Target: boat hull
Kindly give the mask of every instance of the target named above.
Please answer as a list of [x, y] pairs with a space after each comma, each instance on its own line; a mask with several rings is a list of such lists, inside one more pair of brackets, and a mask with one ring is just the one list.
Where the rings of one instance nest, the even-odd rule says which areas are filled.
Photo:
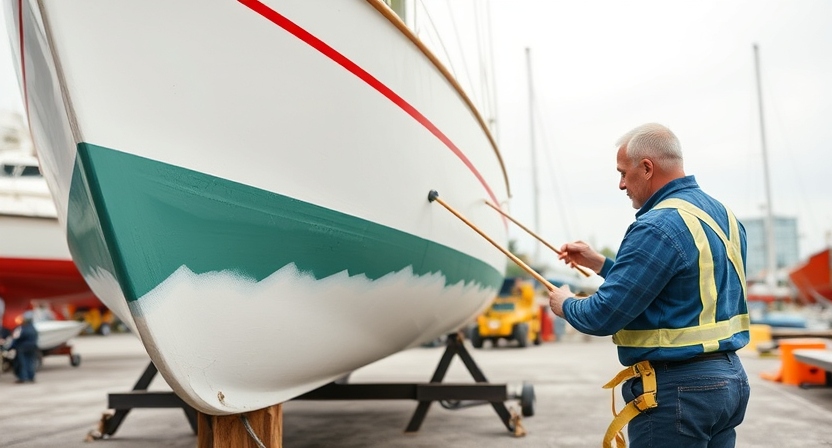
[[0, 296], [4, 299], [6, 307], [3, 317], [2, 326], [8, 329], [16, 327], [23, 312], [30, 308], [33, 301], [43, 301], [51, 304], [64, 303], [71, 303], [77, 306], [101, 306], [101, 302], [95, 297], [71, 258], [67, 246], [65, 233], [55, 218], [0, 214], [0, 230], [5, 237], [0, 248]]
[[476, 115], [412, 40], [367, 2], [343, 2], [337, 10], [315, 2], [118, 2], [91, 0], [75, 2], [45, 1], [10, 5], [21, 40], [11, 46], [22, 53], [22, 83], [29, 108], [34, 140], [77, 266], [93, 290], [121, 319], [134, 324], [149, 354], [171, 387], [194, 408], [210, 414], [240, 413], [286, 401], [362, 366], [465, 325], [489, 303], [502, 281], [506, 258], [449, 213], [426, 200], [433, 188], [498, 242], [506, 243], [506, 224], [483, 200], [501, 203], [508, 198], [501, 161]]
[[[0, 153], [0, 167], [4, 170], [0, 174], [0, 234], [2, 238], [0, 245], [0, 295], [5, 303], [2, 325], [8, 329], [16, 327], [21, 321], [21, 315], [34, 305], [54, 306], [60, 304], [91, 308], [102, 307], [101, 303], [94, 295], [73, 262], [68, 248], [64, 229], [58, 221], [55, 207], [44, 179], [37, 172], [37, 160], [31, 153], [19, 148]], [[21, 129], [20, 134], [27, 133]]]
[[832, 249], [825, 249], [812, 255], [805, 263], [790, 271], [789, 276], [791, 281], [795, 286], [798, 292], [800, 299], [806, 303], [813, 304], [832, 305], [832, 257], [830, 253]]

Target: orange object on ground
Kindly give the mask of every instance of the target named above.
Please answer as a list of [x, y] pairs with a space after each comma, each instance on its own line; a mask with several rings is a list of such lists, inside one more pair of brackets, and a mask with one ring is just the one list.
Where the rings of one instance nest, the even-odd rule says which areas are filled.
[[812, 338], [794, 338], [792, 339], [780, 339], [779, 344], [781, 363], [781, 368], [779, 372], [773, 373], [761, 372], [761, 378], [792, 385], [813, 384], [823, 385], [826, 381], [826, 373], [822, 369], [799, 362], [793, 355], [793, 351], [797, 349], [826, 349], [826, 343], [824, 339]]
[[550, 314], [550, 310], [545, 305], [541, 305], [541, 311], [540, 315], [541, 323], [541, 339], [546, 342], [551, 342], [556, 340], [556, 336], [554, 330], [553, 318]]

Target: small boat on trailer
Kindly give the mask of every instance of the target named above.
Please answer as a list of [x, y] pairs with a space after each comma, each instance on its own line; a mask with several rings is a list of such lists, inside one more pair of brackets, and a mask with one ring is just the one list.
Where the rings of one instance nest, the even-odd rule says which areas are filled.
[[139, 335], [152, 360], [177, 395], [203, 414], [228, 415], [260, 409], [297, 397], [372, 362], [461, 328], [487, 307], [502, 283], [507, 258], [450, 214], [428, 203], [427, 193], [434, 189], [501, 245], [506, 243], [506, 221], [484, 203], [505, 204], [510, 193], [503, 163], [485, 124], [457, 83], [384, 3], [378, 0], [330, 2], [258, 0], [216, 1], [15, 0], [4, 3], [32, 134], [75, 263], [97, 296]]

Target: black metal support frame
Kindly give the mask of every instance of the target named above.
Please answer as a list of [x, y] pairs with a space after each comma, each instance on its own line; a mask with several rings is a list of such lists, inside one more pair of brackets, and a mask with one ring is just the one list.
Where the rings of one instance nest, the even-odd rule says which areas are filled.
[[104, 416], [101, 421], [100, 430], [101, 436], [112, 436], [117, 430], [130, 411], [134, 408], [182, 408], [194, 433], [197, 433], [197, 412], [172, 392], [152, 392], [147, 390], [151, 382], [158, 372], [156, 367], [151, 361], [130, 392], [124, 393], [114, 393], [108, 394], [108, 408], [115, 410], [114, 414]]
[[[433, 401], [452, 401], [473, 400], [485, 403], [490, 403], [507, 429], [512, 432], [516, 432], [519, 416], [513, 416], [504, 403], [509, 399], [506, 384], [490, 384], [465, 347], [461, 334], [450, 334], [447, 339], [445, 351], [429, 383], [381, 383], [343, 384], [339, 382], [333, 382], [295, 398], [293, 400], [355, 400], [410, 399], [418, 401], [418, 405], [405, 431], [407, 433], [418, 432]], [[115, 414], [103, 417], [100, 431], [103, 436], [112, 436], [132, 408], [182, 408], [194, 432], [197, 433], [197, 412], [172, 392], [153, 392], [146, 390], [158, 371], [151, 361], [131, 392], [108, 394], [108, 407], [116, 411]], [[464, 364], [475, 380], [475, 384], [442, 383], [454, 356], [459, 356]]]
[[[405, 431], [411, 433], [418, 431], [433, 401], [475, 400], [490, 403], [509, 431], [516, 431], [513, 417], [503, 402], [509, 399], [506, 385], [490, 384], [465, 347], [461, 335], [451, 334], [447, 336], [446, 349], [429, 383], [412, 383], [346, 384], [331, 383], [295, 398], [294, 400], [349, 400], [372, 399], [416, 399], [419, 403]], [[458, 354], [477, 384], [442, 383], [452, 360]]]

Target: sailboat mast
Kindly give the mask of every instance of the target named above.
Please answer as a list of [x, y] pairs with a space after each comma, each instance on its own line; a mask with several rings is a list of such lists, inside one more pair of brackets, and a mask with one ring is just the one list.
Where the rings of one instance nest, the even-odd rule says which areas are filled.
[[[526, 47], [525, 52], [526, 56], [528, 84], [529, 124], [531, 156], [532, 163], [531, 168], [532, 172], [533, 190], [534, 228], [535, 233], [540, 234], [539, 195], [539, 185], [537, 171], [537, 158], [535, 141], [534, 112], [534, 97], [532, 77], [530, 48]], [[535, 244], [533, 264], [539, 263], [540, 258], [540, 244]]]
[[770, 183], [770, 176], [768, 163], [763, 104], [761, 81], [759, 62], [759, 52], [757, 44], [753, 44], [756, 76], [759, 112], [761, 139], [766, 200], [765, 208], [766, 212], [765, 219], [766, 252], [767, 260], [766, 284], [771, 287], [776, 286], [776, 280], [775, 276], [776, 268], [776, 258], [774, 234], [774, 227]]

